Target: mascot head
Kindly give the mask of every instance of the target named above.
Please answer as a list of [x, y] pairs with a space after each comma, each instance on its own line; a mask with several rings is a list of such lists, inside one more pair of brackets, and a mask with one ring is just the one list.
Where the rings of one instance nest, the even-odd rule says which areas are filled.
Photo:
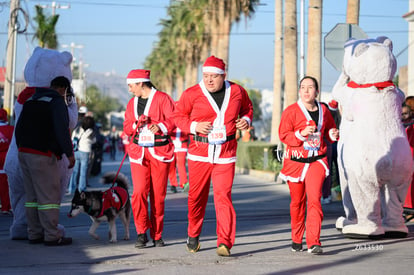
[[36, 47], [34, 50], [32, 55], [29, 59], [25, 67], [24, 72], [25, 81], [29, 87], [49, 87], [52, 80], [59, 76], [63, 76], [67, 78], [71, 83], [72, 79], [72, 74], [70, 65], [72, 61], [72, 57], [71, 53], [65, 51], [61, 52], [55, 50], [40, 48], [42, 47]]
[[392, 42], [389, 38], [383, 36], [375, 39], [366, 39], [360, 40], [350, 39], [345, 45], [345, 50], [343, 62], [343, 71], [349, 78], [349, 80], [359, 84], [371, 84], [389, 81], [392, 81], [395, 75], [397, 67], [396, 59], [392, 52], [393, 49]]

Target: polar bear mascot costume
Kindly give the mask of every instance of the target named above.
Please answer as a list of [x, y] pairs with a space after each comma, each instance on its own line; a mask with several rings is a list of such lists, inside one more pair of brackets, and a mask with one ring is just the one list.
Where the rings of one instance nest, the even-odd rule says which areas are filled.
[[[33, 52], [26, 65], [24, 71], [24, 75], [27, 86], [18, 96], [17, 100], [14, 107], [15, 121], [17, 122], [23, 107], [24, 102], [34, 94], [36, 87], [49, 87], [52, 80], [59, 76], [65, 76], [71, 83], [72, 77], [70, 65], [72, 61], [72, 55], [68, 52], [60, 52], [53, 50], [36, 47]], [[9, 180], [9, 190], [12, 208], [14, 213], [13, 222], [10, 228], [10, 238], [14, 240], [27, 239], [27, 226], [25, 210], [25, 206], [26, 199], [22, 176], [18, 160], [18, 149], [15, 140], [14, 134], [6, 158], [4, 168]], [[62, 192], [64, 195], [72, 170], [67, 168], [70, 163], [65, 155], [59, 163], [61, 170], [61, 176]], [[70, 126], [73, 130], [77, 122], [77, 105], [74, 99], [67, 101]]]
[[409, 234], [402, 215], [403, 209], [403, 204], [413, 172], [413, 162], [405, 131], [400, 121], [402, 104], [404, 100], [404, 95], [392, 82], [397, 66], [395, 57], [392, 52], [392, 41], [386, 37], [378, 37], [377, 39], [351, 40], [346, 43], [343, 66], [343, 71], [333, 89], [333, 96], [342, 106], [341, 138], [338, 147], [338, 163], [340, 167], [341, 187], [344, 198], [343, 202], [346, 217], [339, 217], [335, 226], [348, 238], [365, 238], [378, 239], [383, 237], [396, 238], [405, 237]]

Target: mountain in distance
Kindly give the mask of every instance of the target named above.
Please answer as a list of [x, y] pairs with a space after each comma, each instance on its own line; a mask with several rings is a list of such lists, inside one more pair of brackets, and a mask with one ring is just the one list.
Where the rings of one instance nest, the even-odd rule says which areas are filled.
[[85, 76], [86, 82], [87, 87], [93, 85], [97, 86], [102, 95], [117, 99], [118, 99], [120, 103], [126, 107], [127, 103], [131, 98], [131, 93], [128, 92], [128, 87], [126, 83], [126, 79], [125, 76], [120, 76], [113, 73], [103, 73], [91, 72], [87, 71]]

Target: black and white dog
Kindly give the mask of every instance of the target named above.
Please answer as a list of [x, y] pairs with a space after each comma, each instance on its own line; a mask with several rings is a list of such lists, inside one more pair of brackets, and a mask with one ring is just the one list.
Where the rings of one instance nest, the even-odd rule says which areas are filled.
[[[120, 173], [116, 179], [116, 185], [104, 191], [87, 191], [79, 192], [77, 189], [72, 200], [72, 206], [70, 211], [68, 214], [69, 217], [74, 217], [83, 212], [89, 215], [93, 222], [89, 230], [89, 234], [95, 239], [99, 239], [99, 237], [95, 232], [102, 221], [107, 221], [109, 225], [109, 239], [111, 243], [117, 242], [117, 233], [115, 220], [119, 216], [124, 227], [124, 240], [129, 240], [129, 228], [131, 213], [131, 205], [128, 190], [128, 180], [126, 176]], [[102, 176], [101, 181], [105, 184], [112, 184], [117, 173], [112, 172], [108, 172]]]

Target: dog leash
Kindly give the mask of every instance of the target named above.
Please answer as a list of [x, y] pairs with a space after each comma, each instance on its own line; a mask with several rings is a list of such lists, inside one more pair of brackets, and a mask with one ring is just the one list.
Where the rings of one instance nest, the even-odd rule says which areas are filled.
[[[122, 160], [117, 172], [112, 183], [112, 187], [114, 187], [117, 178], [123, 165], [125, 159], [128, 153], [127, 149], [126, 151], [125, 149], [125, 153]], [[147, 116], [143, 115], [141, 115], [138, 120], [137, 123], [137, 127], [135, 132], [134, 135], [135, 137], [135, 135], [142, 126], [140, 125], [143, 123], [147, 121]]]
[[128, 153], [127, 149], [126, 151], [125, 149], [125, 153], [120, 165], [116, 174], [113, 181], [112, 186], [113, 188], [116, 182], [116, 180], [119, 174], [125, 159]]

